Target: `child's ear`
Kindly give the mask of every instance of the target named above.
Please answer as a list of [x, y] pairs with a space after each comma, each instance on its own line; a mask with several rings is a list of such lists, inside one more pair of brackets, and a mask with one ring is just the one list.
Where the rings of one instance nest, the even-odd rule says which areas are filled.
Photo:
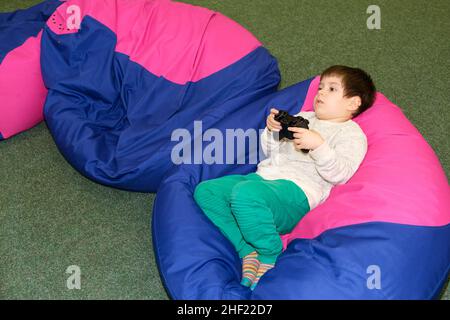
[[362, 102], [360, 97], [359, 96], [355, 96], [350, 98], [350, 102], [348, 106], [348, 110], [350, 111], [354, 111], [358, 110]]

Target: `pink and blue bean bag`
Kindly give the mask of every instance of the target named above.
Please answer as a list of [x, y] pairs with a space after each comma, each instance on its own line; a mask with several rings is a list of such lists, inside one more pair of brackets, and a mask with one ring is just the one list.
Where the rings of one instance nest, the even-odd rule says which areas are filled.
[[[178, 166], [165, 177], [158, 190], [153, 213], [153, 242], [162, 277], [171, 296], [177, 299], [432, 299], [438, 296], [448, 276], [450, 265], [450, 190], [444, 171], [432, 149], [398, 107], [378, 92], [374, 107], [354, 119], [368, 136], [368, 153], [355, 175], [345, 184], [334, 187], [328, 199], [305, 216], [290, 234], [281, 235], [285, 250], [277, 260], [276, 267], [265, 274], [253, 292], [239, 284], [241, 273], [241, 263], [232, 246], [204, 215], [193, 199], [193, 191], [200, 181], [230, 174], [245, 174], [256, 170], [255, 164]], [[312, 111], [313, 98], [318, 90], [319, 77], [299, 83], [240, 108], [241, 117], [226, 114], [214, 123], [214, 127], [222, 131], [226, 128], [263, 128], [271, 106], [277, 106], [294, 114], [301, 110]], [[250, 161], [246, 153], [246, 164]]]
[[11, 13], [0, 13], [0, 140], [8, 138], [34, 126], [43, 120], [43, 106], [47, 92], [41, 75], [40, 58], [40, 46], [43, 29], [47, 20], [57, 7], [61, 5], [61, 1], [51, 0], [42, 3], [32, 8]]
[[[312, 110], [312, 101], [318, 87], [318, 76], [277, 92], [280, 76], [276, 60], [253, 35], [233, 21], [218, 13], [202, 8], [166, 0], [105, 0], [101, 1], [72, 0], [68, 1], [47, 1], [33, 8], [0, 16], [1, 33], [0, 52], [0, 94], [4, 102], [0, 107], [0, 132], [5, 139], [34, 125], [44, 118], [57, 146], [68, 162], [84, 175], [97, 182], [122, 189], [157, 193], [153, 209], [152, 232], [155, 255], [163, 282], [170, 296], [175, 299], [432, 299], [438, 296], [449, 274], [450, 262], [450, 190], [445, 173], [435, 153], [398, 107], [380, 93], [371, 109], [354, 119], [368, 136], [369, 150], [359, 169], [349, 182], [335, 187], [326, 202], [309, 212], [290, 234], [280, 235], [285, 248], [275, 267], [264, 276], [254, 291], [240, 285], [241, 263], [231, 244], [205, 216], [193, 200], [193, 191], [199, 182], [230, 174], [245, 174], [256, 170], [255, 150], [234, 147], [233, 158], [210, 164], [193, 161], [175, 164], [171, 154], [179, 142], [171, 134], [177, 129], [183, 129], [187, 136], [187, 156], [200, 154], [209, 147], [211, 140], [199, 139], [193, 121], [201, 121], [202, 133], [211, 128], [225, 137], [228, 129], [261, 130], [271, 107], [275, 106], [291, 113]], [[80, 8], [80, 26], [74, 29], [64, 23], [73, 12], [73, 6]], [[230, 151], [224, 143], [216, 153], [225, 155]], [[33, 28], [21, 28], [28, 22]]]

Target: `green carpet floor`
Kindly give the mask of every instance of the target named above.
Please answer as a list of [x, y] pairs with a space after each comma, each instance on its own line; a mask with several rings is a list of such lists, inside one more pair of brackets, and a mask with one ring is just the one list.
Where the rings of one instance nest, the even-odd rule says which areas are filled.
[[[169, 299], [160, 280], [153, 253], [150, 224], [154, 195], [121, 191], [94, 183], [77, 173], [59, 153], [44, 123], [0, 144], [0, 299]], [[361, 67], [369, 72], [374, 78], [378, 89], [400, 107], [434, 149], [448, 177], [450, 170], [449, 122], [450, 54], [450, 2], [438, 0], [426, 2], [419, 0], [376, 0], [381, 9], [381, 30], [367, 30], [367, 8], [374, 1], [356, 0], [321, 0], [317, 1], [291, 0], [228, 0], [196, 0], [187, 2], [217, 10], [237, 21], [253, 33], [278, 58], [283, 80], [281, 88], [318, 74], [329, 65], [342, 64]], [[66, 267], [77, 264], [81, 269], [81, 290], [67, 290], [66, 285]], [[40, 1], [34, 0], [0, 0], [0, 13], [28, 7]], [[450, 292], [447, 287], [441, 298], [450, 300]]]

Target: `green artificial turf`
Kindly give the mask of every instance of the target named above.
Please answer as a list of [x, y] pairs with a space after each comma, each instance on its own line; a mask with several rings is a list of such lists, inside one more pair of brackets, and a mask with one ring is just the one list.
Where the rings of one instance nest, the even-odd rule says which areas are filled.
[[[150, 223], [154, 194], [135, 193], [117, 190], [94, 183], [77, 173], [59, 153], [46, 126], [42, 124], [0, 144], [0, 299], [168, 299], [159, 276], [152, 248]], [[207, 1], [194, 0], [186, 2], [217, 10], [238, 22], [249, 30], [277, 57], [282, 74], [282, 88], [318, 74], [333, 63], [361, 67], [371, 74], [379, 90], [400, 107], [434, 149], [448, 177], [450, 161], [449, 131], [450, 45], [450, 2], [438, 0], [425, 2], [421, 0], [375, 1], [381, 9], [381, 30], [367, 30], [367, 8], [374, 1], [354, 0], [307, 0], [251, 0]], [[69, 290], [66, 286], [66, 267], [77, 264], [81, 270], [81, 290]], [[39, 2], [32, 0], [0, 0], [0, 13], [28, 7]], [[442, 299], [450, 299], [449, 288], [443, 292]]]

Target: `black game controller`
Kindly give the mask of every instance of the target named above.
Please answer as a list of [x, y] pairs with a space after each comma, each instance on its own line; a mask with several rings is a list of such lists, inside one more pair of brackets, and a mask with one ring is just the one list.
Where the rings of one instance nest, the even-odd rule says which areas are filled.
[[[279, 133], [278, 139], [281, 140], [284, 138], [291, 140], [295, 139], [293, 136], [294, 132], [288, 130], [288, 127], [297, 127], [307, 129], [309, 129], [309, 121], [301, 116], [291, 116], [288, 112], [283, 110], [279, 110], [279, 113], [273, 118], [277, 121], [281, 123], [282, 128]], [[307, 149], [301, 149], [302, 152], [307, 153], [310, 151]]]

